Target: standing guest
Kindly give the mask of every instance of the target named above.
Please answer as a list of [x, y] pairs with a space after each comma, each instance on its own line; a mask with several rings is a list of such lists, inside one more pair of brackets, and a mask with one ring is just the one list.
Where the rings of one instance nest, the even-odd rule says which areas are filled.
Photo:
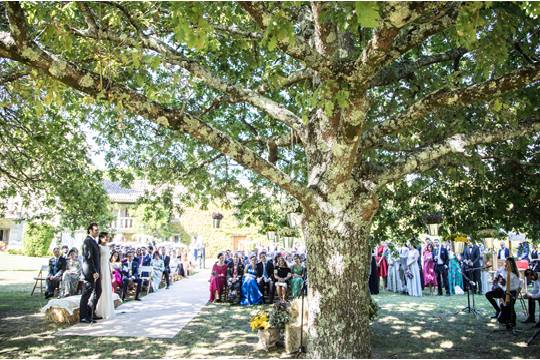
[[505, 247], [505, 242], [503, 241], [501, 241], [500, 245], [500, 249], [498, 250], [498, 254], [497, 259], [500, 260], [505, 260], [510, 256], [509, 249]]
[[274, 266], [271, 260], [267, 261], [265, 252], [261, 252], [259, 257], [260, 261], [256, 264], [257, 276], [257, 282], [259, 286], [260, 292], [264, 295], [266, 289], [269, 299], [269, 303], [273, 303], [274, 295], [274, 280], [273, 276], [274, 272]]
[[152, 292], [158, 292], [160, 284], [163, 274], [165, 268], [164, 263], [158, 250], [153, 253], [153, 257], [151, 261], [150, 266], [152, 266], [151, 281]]
[[220, 297], [223, 292], [225, 284], [227, 272], [228, 265], [224, 261], [224, 254], [219, 252], [218, 257], [218, 261], [213, 265], [211, 278], [210, 281], [210, 302], [216, 302], [220, 300]]
[[186, 277], [190, 276], [192, 271], [191, 264], [189, 260], [187, 252], [184, 252], [182, 256], [182, 266]]
[[368, 281], [368, 283], [370, 294], [378, 294], [379, 292], [379, 287], [380, 285], [379, 281], [379, 277], [376, 259], [375, 253], [373, 251], [371, 255], [370, 271]]
[[[425, 287], [424, 278], [423, 267], [422, 260], [422, 256], [419, 256], [417, 260], [420, 274], [420, 278], [421, 286], [422, 291], [423, 291]], [[416, 248], [419, 254], [421, 255], [422, 253], [422, 246], [419, 244]], [[416, 242], [416, 240], [417, 239], [413, 238], [413, 242]]]
[[[533, 289], [525, 294], [525, 296], [528, 300], [528, 315], [527, 319], [522, 322], [524, 323], [535, 323], [535, 302], [538, 301], [540, 305], [540, 273], [535, 272], [531, 269], [527, 269], [524, 274], [527, 280], [533, 284]], [[535, 326], [536, 328], [540, 328], [540, 314], [539, 319]]]
[[114, 306], [112, 280], [110, 261], [110, 252], [107, 243], [109, 239], [108, 233], [104, 232], [101, 232], [98, 237], [100, 256], [100, 278], [102, 294], [97, 302], [95, 312], [97, 316], [96, 319], [111, 319], [115, 314]]
[[528, 242], [526, 241], [524, 241], [520, 243], [517, 250], [517, 256], [518, 260], [525, 260], [529, 261], [529, 257], [530, 247]]
[[118, 251], [117, 252], [116, 250], [112, 252], [110, 259], [110, 263], [112, 270], [112, 285], [115, 292], [117, 288], [121, 290], [122, 284], [122, 263], [120, 259], [120, 255]]
[[87, 236], [83, 243], [82, 248], [83, 263], [82, 272], [84, 276], [84, 285], [80, 303], [80, 322], [85, 323], [92, 323], [96, 320], [94, 317], [95, 307], [101, 295], [100, 268], [100, 250], [98, 244], [98, 238], [99, 229], [97, 223], [91, 223], [87, 230]]
[[77, 252], [75, 248], [73, 248], [67, 253], [66, 269], [63, 274], [62, 279], [62, 296], [66, 297], [74, 295], [77, 293], [78, 285], [81, 275], [81, 266], [77, 256]]
[[407, 291], [410, 296], [422, 296], [422, 293], [420, 277], [420, 272], [417, 261], [420, 256], [418, 250], [411, 244], [409, 244], [409, 250], [407, 258]]
[[133, 258], [133, 252], [129, 250], [127, 254], [127, 258], [122, 264], [122, 279], [123, 284], [122, 287], [122, 300], [124, 301], [126, 297], [129, 283], [131, 281], [135, 283], [137, 287], [136, 288], [135, 300], [140, 301], [139, 295], [142, 287], [142, 280], [139, 275], [139, 263], [137, 259]]
[[[486, 293], [486, 297], [496, 311], [495, 315], [491, 318], [498, 318], [501, 310], [495, 299], [505, 299], [505, 293], [508, 286], [510, 293], [510, 318], [511, 323], [507, 324], [507, 328], [511, 327], [515, 327], [516, 321], [516, 315], [514, 307], [518, 288], [519, 290], [521, 284], [520, 282], [519, 275], [515, 261], [513, 257], [508, 257], [505, 262], [504, 269], [498, 269], [494, 277], [496, 284], [493, 290]], [[510, 271], [510, 284], [506, 284], [508, 273]]]
[[534, 244], [532, 245], [531, 258], [531, 262], [532, 268], [534, 272], [540, 272], [540, 261], [537, 246], [538, 245]]
[[275, 285], [276, 283], [276, 288], [278, 295], [278, 297], [282, 303], [286, 302], [286, 294], [288, 286], [288, 282], [291, 277], [291, 271], [286, 262], [284, 257], [279, 257], [277, 267], [274, 271], [274, 276], [276, 280]]
[[424, 285], [430, 288], [429, 289], [430, 295], [433, 295], [433, 288], [438, 286], [437, 277], [435, 273], [435, 265], [433, 253], [433, 248], [432, 243], [428, 242], [423, 252], [423, 265]]
[[378, 271], [379, 275], [383, 280], [383, 284], [384, 288], [387, 288], [388, 267], [387, 256], [387, 246], [386, 242], [383, 242], [377, 247], [376, 252], [376, 258]]
[[67, 245], [63, 245], [62, 248], [62, 257], [64, 257], [64, 259], [68, 260], [69, 256], [68, 254], [69, 250], [69, 247]]
[[177, 255], [177, 261], [176, 274], [183, 277], [186, 277], [186, 274], [183, 265], [182, 259], [180, 254], [178, 257]]
[[450, 294], [448, 283], [448, 261], [449, 261], [447, 249], [437, 240], [434, 241], [435, 246], [433, 250], [433, 256], [435, 264], [435, 270], [437, 279], [438, 295], [442, 297], [442, 287], [444, 283], [446, 294], [448, 297]]
[[406, 284], [408, 280], [405, 274], [407, 271], [407, 259], [409, 251], [409, 248], [405, 245], [403, 245], [400, 250], [399, 257], [399, 269], [400, 279], [402, 284], [402, 288], [400, 291], [405, 294], [407, 293], [407, 288]]
[[163, 246], [161, 250], [162, 259], [164, 264], [163, 276], [164, 276], [166, 283], [166, 289], [170, 289], [170, 277], [171, 269], [170, 265], [171, 261], [171, 255], [170, 257], [171, 252], [169, 249], [168, 253]]
[[448, 278], [449, 290], [450, 294], [456, 294], [456, 288], [458, 287], [463, 290], [463, 277], [461, 273], [461, 267], [458, 256], [452, 251], [450, 246], [448, 246], [449, 251], [448, 252], [449, 261]]
[[300, 297], [304, 284], [305, 272], [305, 268], [302, 266], [300, 257], [296, 254], [294, 258], [294, 263], [291, 269], [292, 274], [292, 278], [290, 282], [291, 284], [291, 294], [292, 298]]
[[257, 272], [256, 256], [252, 255], [250, 258], [250, 263], [246, 267], [244, 273], [242, 285], [241, 295], [242, 295], [241, 305], [253, 305], [262, 304], [264, 301], [264, 299], [256, 279], [258, 270]]
[[[464, 249], [463, 258], [465, 265], [465, 271], [468, 278], [475, 284], [472, 290], [478, 294], [482, 294], [481, 283], [481, 263], [480, 250], [478, 246], [469, 239], [468, 238], [467, 247]], [[469, 287], [469, 283], [467, 281], [465, 286]]]
[[66, 260], [61, 253], [60, 248], [56, 247], [53, 250], [53, 257], [49, 261], [49, 269], [46, 280], [47, 288], [45, 295], [46, 300], [54, 295], [55, 291], [60, 285], [63, 275], [66, 268]]
[[390, 250], [388, 258], [389, 267], [388, 284], [388, 290], [394, 292], [402, 292], [402, 285], [401, 280], [399, 274], [399, 257]]
[[242, 278], [244, 273], [244, 266], [237, 253], [233, 254], [233, 261], [228, 265], [227, 276], [227, 284], [229, 289], [228, 296], [228, 300], [235, 303], [240, 301], [241, 293], [242, 282]]

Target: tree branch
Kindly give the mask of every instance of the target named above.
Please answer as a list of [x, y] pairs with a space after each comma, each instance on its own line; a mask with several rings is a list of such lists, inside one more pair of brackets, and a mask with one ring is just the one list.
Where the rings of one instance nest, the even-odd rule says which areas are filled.
[[420, 152], [411, 156], [396, 166], [391, 168], [377, 177], [376, 182], [379, 187], [402, 178], [408, 174], [426, 171], [437, 165], [438, 160], [450, 154], [465, 153], [465, 147], [481, 144], [486, 144], [503, 141], [525, 136], [540, 131], [540, 123], [539, 119], [533, 119], [534, 122], [522, 123], [518, 129], [506, 129], [495, 131], [478, 132], [472, 135], [456, 134], [442, 143], [431, 146]]
[[411, 125], [416, 121], [431, 113], [435, 112], [443, 108], [454, 107], [463, 107], [476, 101], [499, 96], [506, 92], [515, 90], [524, 87], [533, 82], [540, 80], [540, 62], [529, 66], [516, 70], [496, 79], [477, 84], [472, 85], [465, 88], [442, 88], [433, 92], [414, 104], [405, 112], [400, 116], [385, 121], [363, 134], [361, 141], [360, 150], [366, 150], [378, 144], [383, 137]]
[[[316, 51], [313, 50], [303, 37], [296, 36], [294, 44], [286, 43], [278, 40], [277, 47], [290, 56], [305, 63], [310, 68], [317, 70], [323, 70], [329, 68], [331, 65], [331, 60], [323, 56]], [[261, 8], [261, 4], [263, 3], [247, 1], [243, 1], [238, 3], [240, 7], [246, 11], [251, 16], [254, 21], [262, 30], [266, 30], [265, 19], [269, 19], [273, 16]]]
[[231, 100], [246, 102], [265, 112], [275, 119], [287, 125], [296, 131], [303, 137], [304, 127], [302, 120], [295, 114], [287, 109], [281, 104], [262, 95], [253, 90], [230, 84], [220, 78], [192, 60], [186, 58], [180, 53], [164, 42], [153, 36], [143, 35], [139, 37], [140, 43], [135, 39], [128, 37], [121, 37], [101, 29], [97, 33], [72, 29], [74, 33], [80, 36], [95, 39], [107, 40], [119, 44], [125, 44], [133, 48], [137, 48], [141, 46], [146, 49], [154, 51], [164, 56], [165, 60], [172, 64], [182, 67], [201, 80], [207, 85], [214, 89], [227, 94]]
[[[8, 58], [46, 72], [50, 77], [84, 93], [95, 97], [99, 94], [110, 102], [121, 102], [123, 106], [132, 112], [149, 119], [159, 125], [189, 134], [198, 141], [208, 145], [228, 156], [247, 168], [252, 170], [279, 186], [303, 203], [307, 203], [310, 196], [309, 191], [247, 147], [236, 141], [223, 132], [202, 121], [191, 114], [174, 109], [169, 109], [154, 101], [148, 100], [145, 96], [125, 87], [117, 85], [105, 79], [102, 88], [98, 75], [78, 68], [57, 56], [43, 50], [35, 43], [26, 39], [21, 39], [28, 45], [22, 49], [18, 48], [10, 34], [0, 31], [0, 56]], [[19, 4], [9, 3], [5, 5], [15, 10], [17, 19], [25, 19]], [[19, 27], [26, 27], [26, 23], [14, 23], [19, 33], [23, 33]]]
[[[383, 17], [383, 25], [376, 31], [361, 55], [356, 61], [354, 69], [348, 77], [348, 80], [354, 83], [359, 94], [366, 90], [377, 75], [379, 69], [383, 69], [386, 65], [422, 42], [428, 37], [445, 29], [452, 24], [457, 16], [457, 10], [460, 5], [460, 2], [408, 2], [396, 3], [390, 2], [385, 4], [385, 9], [382, 13], [395, 15]], [[399, 13], [399, 17], [394, 16]]]
[[432, 55], [424, 56], [415, 61], [409, 61], [393, 64], [385, 68], [378, 72], [369, 85], [369, 87], [385, 86], [406, 78], [412, 75], [421, 68], [434, 64], [459, 59], [469, 51], [463, 48], [457, 48], [449, 51], [445, 53]]

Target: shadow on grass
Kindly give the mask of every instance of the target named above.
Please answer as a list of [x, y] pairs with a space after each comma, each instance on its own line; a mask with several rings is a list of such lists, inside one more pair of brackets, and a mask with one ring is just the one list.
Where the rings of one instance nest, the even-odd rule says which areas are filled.
[[379, 358], [536, 358], [540, 352], [540, 340], [526, 348], [526, 341], [534, 332], [530, 325], [519, 324], [519, 319], [523, 318], [520, 305], [516, 304], [518, 315], [518, 330], [523, 331], [514, 336], [501, 328], [495, 320], [489, 319], [494, 311], [483, 295], [475, 295], [476, 308], [481, 312], [478, 319], [471, 313], [459, 311], [467, 305], [467, 296], [426, 296], [418, 298], [385, 292], [374, 297], [380, 307], [379, 315], [372, 324], [373, 334], [373, 356]]

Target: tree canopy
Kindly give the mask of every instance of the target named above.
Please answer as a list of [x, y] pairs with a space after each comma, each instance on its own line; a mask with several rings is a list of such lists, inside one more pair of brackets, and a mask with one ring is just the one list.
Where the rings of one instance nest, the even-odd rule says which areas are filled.
[[[384, 221], [373, 220], [380, 208], [383, 219], [399, 214], [410, 217], [412, 207], [400, 208], [400, 201], [414, 201], [423, 186], [436, 181], [430, 192], [443, 207], [449, 199], [463, 204], [477, 203], [471, 216], [491, 205], [486, 222], [492, 218], [519, 227], [537, 227], [532, 218], [516, 221], [508, 211], [509, 201], [522, 201], [533, 207], [539, 203], [526, 192], [535, 182], [519, 183], [517, 165], [530, 169], [536, 160], [540, 122], [538, 118], [539, 42], [538, 4], [531, 2], [302, 2], [280, 3], [111, 2], [21, 3], [3, 3], [4, 15], [0, 21], [0, 52], [7, 91], [22, 95], [40, 117], [53, 106], [62, 113], [83, 114], [88, 124], [102, 135], [103, 145], [115, 149], [106, 156], [111, 167], [128, 164], [133, 176], [145, 175], [155, 183], [183, 183], [189, 190], [181, 201], [206, 202], [218, 196], [237, 205], [259, 205], [281, 192], [295, 200], [305, 214], [304, 228], [310, 261], [310, 348], [315, 357], [369, 356], [369, 341], [358, 345], [357, 338], [369, 339], [367, 311], [369, 304], [365, 281], [367, 277], [368, 236], [374, 225], [384, 233]], [[462, 208], [447, 207], [459, 228], [469, 229], [473, 220]], [[502, 197], [478, 205], [479, 194], [495, 191]], [[40, 91], [20, 92], [21, 86]], [[348, 336], [336, 338], [346, 328]]]

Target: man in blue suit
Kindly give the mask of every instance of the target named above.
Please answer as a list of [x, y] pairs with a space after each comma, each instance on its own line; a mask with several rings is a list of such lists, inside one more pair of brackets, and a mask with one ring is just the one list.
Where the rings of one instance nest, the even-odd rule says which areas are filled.
[[131, 279], [137, 286], [135, 296], [135, 300], [140, 301], [139, 295], [142, 287], [142, 281], [139, 276], [139, 264], [137, 260], [133, 258], [133, 252], [131, 251], [127, 253], [127, 258], [122, 264], [122, 275], [123, 279], [122, 296], [122, 300], [125, 300], [128, 284]]
[[503, 241], [501, 241], [500, 247], [501, 247], [498, 252], [497, 260], [505, 260], [510, 256], [509, 249], [505, 247], [505, 242]]

